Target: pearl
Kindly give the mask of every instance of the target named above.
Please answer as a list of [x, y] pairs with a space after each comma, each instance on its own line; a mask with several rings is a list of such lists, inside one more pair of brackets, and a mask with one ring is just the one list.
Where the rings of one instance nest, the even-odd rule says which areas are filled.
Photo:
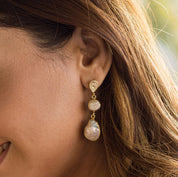
[[90, 119], [84, 130], [84, 135], [88, 140], [92, 141], [96, 141], [100, 136], [100, 127], [97, 121], [96, 121], [92, 119]]
[[98, 111], [96, 110], [100, 109], [101, 105], [99, 101], [97, 100], [90, 100], [88, 104], [88, 106], [89, 110], [94, 111]]
[[97, 90], [99, 83], [98, 85], [98, 81], [94, 80], [89, 83], [89, 87], [92, 92], [95, 92]]

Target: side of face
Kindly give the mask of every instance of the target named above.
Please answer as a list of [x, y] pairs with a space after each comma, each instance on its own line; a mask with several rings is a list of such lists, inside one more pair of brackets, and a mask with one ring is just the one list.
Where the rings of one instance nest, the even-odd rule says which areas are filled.
[[[0, 167], [0, 176], [7, 177], [20, 177], [26, 175], [36, 177], [43, 176], [45, 177], [54, 176], [59, 172], [55, 169], [63, 169], [63, 166], [80, 150], [82, 142], [81, 139], [81, 130], [86, 112], [83, 90], [76, 67], [74, 58], [71, 57], [72, 50], [69, 43], [63, 50], [53, 53], [42, 52], [33, 45], [27, 34], [21, 31], [13, 29], [0, 29], [0, 142], [11, 141], [11, 146], [6, 159]], [[64, 59], [71, 60], [66, 64], [62, 63]], [[63, 57], [66, 49], [67, 53], [68, 58]]]
[[[111, 57], [108, 53], [102, 40], [94, 35], [90, 37], [88, 45], [85, 44], [81, 35], [81, 29], [77, 29], [74, 33], [72, 37], [64, 47], [54, 52], [48, 52], [38, 48], [33, 42], [29, 35], [24, 31], [16, 29], [4, 28], [0, 28], [0, 144], [10, 141], [11, 145], [8, 153], [2, 164], [0, 164], [0, 176], [7, 177], [47, 177], [51, 176], [55, 177], [59, 177], [83, 158], [87, 159], [85, 154], [89, 154], [86, 148], [91, 149], [91, 146], [83, 136], [83, 131], [84, 125], [88, 122], [90, 113], [87, 107], [87, 104], [91, 96], [90, 90], [88, 88], [88, 83], [95, 78], [101, 85], [109, 70], [112, 62]], [[88, 40], [86, 35], [85, 40]], [[92, 46], [91, 38], [93, 42]]]

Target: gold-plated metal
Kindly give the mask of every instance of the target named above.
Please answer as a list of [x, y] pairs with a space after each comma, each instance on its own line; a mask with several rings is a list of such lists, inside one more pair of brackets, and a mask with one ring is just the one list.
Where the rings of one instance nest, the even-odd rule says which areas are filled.
[[93, 119], [94, 121], [95, 117], [95, 115], [94, 111], [92, 115], [91, 113], [91, 119]]
[[91, 98], [94, 100], [96, 99], [96, 96], [94, 92]]

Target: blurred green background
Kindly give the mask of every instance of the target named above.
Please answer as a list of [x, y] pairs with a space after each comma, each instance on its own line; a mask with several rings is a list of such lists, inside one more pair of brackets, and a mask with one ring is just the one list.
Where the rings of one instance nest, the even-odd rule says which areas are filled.
[[164, 57], [166, 64], [172, 75], [177, 85], [178, 85], [178, 0], [142, 0], [143, 4], [147, 11], [150, 18], [151, 18], [153, 26], [154, 32], [157, 38], [159, 48], [161, 52]]

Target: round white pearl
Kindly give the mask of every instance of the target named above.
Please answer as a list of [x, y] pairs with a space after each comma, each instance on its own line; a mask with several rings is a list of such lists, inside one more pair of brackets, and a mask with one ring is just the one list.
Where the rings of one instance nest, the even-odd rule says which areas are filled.
[[100, 136], [100, 127], [97, 121], [90, 119], [84, 130], [84, 134], [87, 139], [91, 141], [96, 141]]
[[89, 110], [94, 111], [96, 111], [100, 109], [101, 105], [99, 101], [97, 100], [90, 100], [88, 104], [88, 106]]

